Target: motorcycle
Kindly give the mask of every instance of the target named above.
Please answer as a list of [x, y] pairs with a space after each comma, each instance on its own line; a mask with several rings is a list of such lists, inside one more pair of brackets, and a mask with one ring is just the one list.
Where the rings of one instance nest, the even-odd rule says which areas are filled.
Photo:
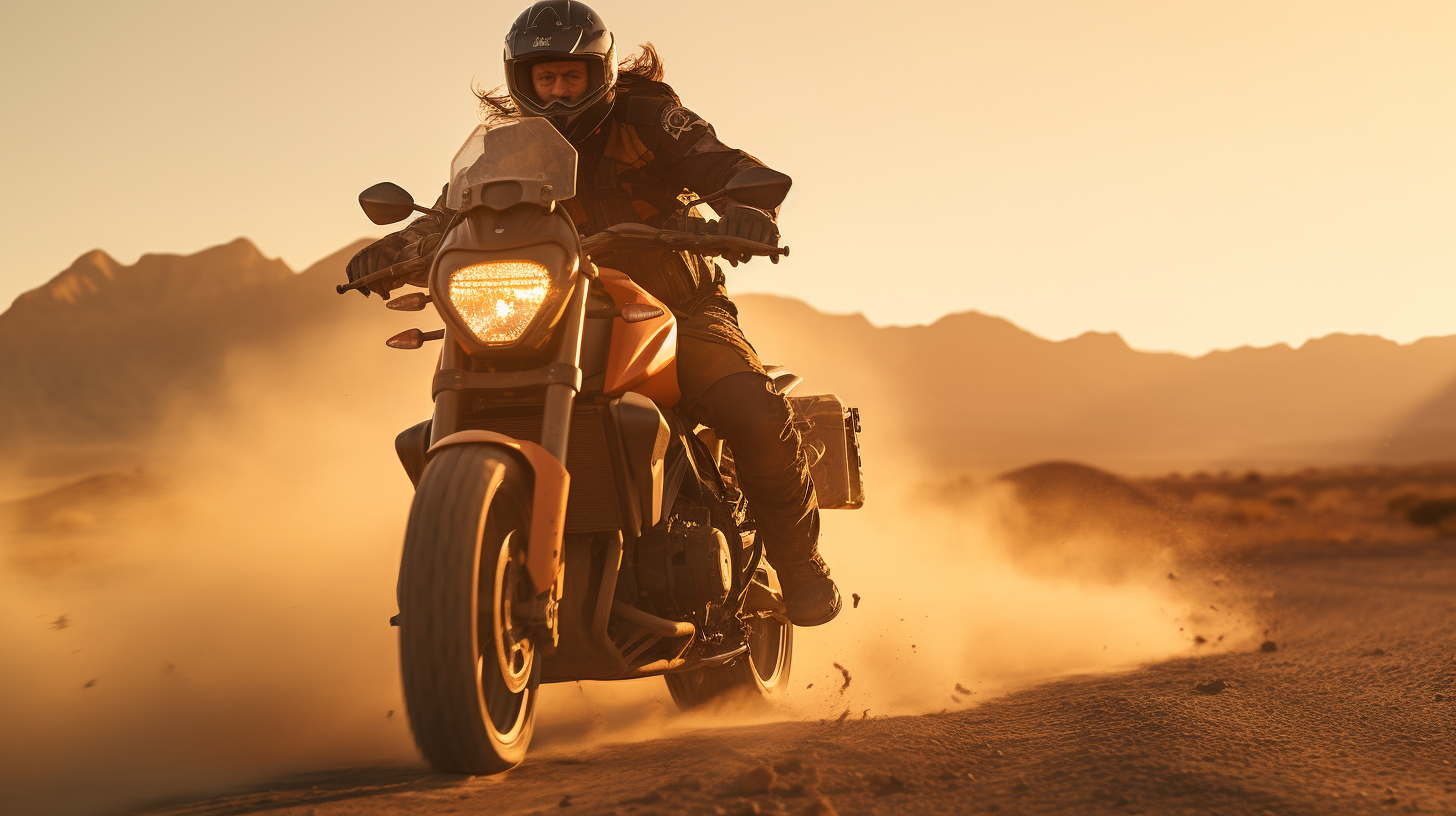
[[[674, 409], [680, 397], [676, 375], [676, 315], [621, 272], [596, 266], [590, 258], [621, 248], [659, 247], [739, 258], [788, 256], [790, 249], [714, 234], [711, 221], [691, 224], [690, 207], [727, 198], [772, 210], [788, 192], [788, 178], [771, 171], [741, 173], [728, 188], [684, 206], [679, 231], [626, 223], [584, 238], [558, 203], [575, 196], [577, 152], [545, 119], [527, 119], [475, 130], [454, 158], [443, 210], [420, 207], [406, 190], [386, 181], [360, 193], [360, 205], [375, 224], [397, 223], [417, 211], [439, 214], [448, 224], [435, 250], [337, 288], [388, 293], [405, 284], [426, 289], [388, 300], [391, 309], [415, 312], [433, 304], [446, 326], [431, 333], [409, 328], [386, 341], [393, 348], [417, 349], [430, 340], [444, 341], [432, 383], [433, 417], [398, 434], [395, 449], [416, 490], [408, 518], [398, 584], [400, 666], [409, 722], [419, 750], [438, 771], [478, 775], [502, 772], [521, 762], [531, 739], [541, 683], [664, 676], [673, 701], [686, 710], [733, 696], [767, 700], [786, 691], [794, 638], [774, 571], [764, 558], [751, 505], [735, 485], [732, 450]], [[823, 508], [853, 508], [863, 504], [858, 412], [825, 395], [792, 399]], [[787, 395], [802, 379], [780, 366], [768, 369], [777, 390]]]

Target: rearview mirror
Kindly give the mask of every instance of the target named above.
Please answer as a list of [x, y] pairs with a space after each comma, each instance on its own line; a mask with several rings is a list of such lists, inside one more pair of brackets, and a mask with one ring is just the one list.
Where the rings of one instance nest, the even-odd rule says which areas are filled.
[[789, 176], [766, 167], [754, 167], [738, 172], [721, 193], [739, 203], [765, 210], [772, 210], [782, 203], [792, 184], [792, 180]]
[[413, 196], [394, 182], [381, 182], [361, 192], [359, 196], [359, 203], [368, 218], [377, 225], [382, 225], [396, 223], [410, 216], [416, 208]]

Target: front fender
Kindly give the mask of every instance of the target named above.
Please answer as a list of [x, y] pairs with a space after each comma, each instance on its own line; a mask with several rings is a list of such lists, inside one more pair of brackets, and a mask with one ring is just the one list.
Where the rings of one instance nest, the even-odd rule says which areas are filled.
[[561, 563], [561, 553], [570, 477], [564, 465], [543, 447], [530, 441], [518, 440], [500, 433], [481, 430], [464, 430], [449, 435], [431, 445], [426, 454], [426, 462], [441, 447], [458, 444], [497, 444], [514, 450], [532, 471], [534, 478], [532, 516], [527, 545], [527, 571], [537, 592], [546, 592], [555, 585]]

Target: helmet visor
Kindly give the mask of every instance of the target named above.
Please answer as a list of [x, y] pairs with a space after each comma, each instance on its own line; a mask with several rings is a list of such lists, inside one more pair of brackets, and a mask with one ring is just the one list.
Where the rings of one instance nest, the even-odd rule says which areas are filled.
[[511, 91], [529, 102], [539, 115], [554, 115], [575, 113], [595, 102], [606, 91], [606, 78], [600, 58], [560, 54], [545, 54], [511, 61]]

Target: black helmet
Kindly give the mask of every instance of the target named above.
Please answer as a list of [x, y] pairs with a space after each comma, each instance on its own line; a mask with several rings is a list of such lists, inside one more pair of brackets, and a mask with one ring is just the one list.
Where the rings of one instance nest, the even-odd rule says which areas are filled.
[[[505, 38], [505, 71], [507, 88], [517, 107], [526, 114], [552, 118], [560, 123], [565, 121], [556, 117], [572, 117], [596, 106], [606, 109], [611, 105], [618, 72], [613, 35], [589, 6], [574, 0], [540, 0], [521, 13]], [[579, 60], [586, 63], [588, 76], [588, 91], [572, 105], [558, 100], [545, 105], [536, 95], [531, 75], [532, 64], [559, 60]]]

